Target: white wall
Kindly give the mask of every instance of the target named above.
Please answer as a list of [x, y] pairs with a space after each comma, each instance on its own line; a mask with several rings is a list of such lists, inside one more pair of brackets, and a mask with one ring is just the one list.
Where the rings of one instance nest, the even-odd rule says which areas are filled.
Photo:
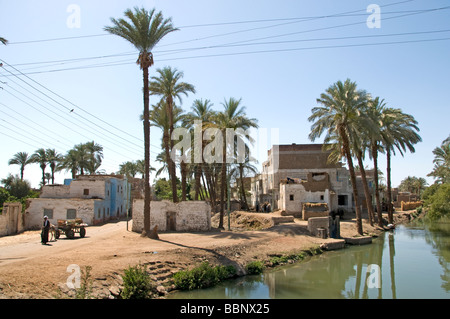
[[[176, 215], [176, 231], [206, 231], [211, 229], [211, 209], [209, 204], [203, 201], [186, 201], [178, 203], [173, 203], [169, 201], [151, 201], [150, 224], [151, 229], [157, 225], [159, 231], [167, 231], [167, 212], [174, 212]], [[143, 228], [143, 221], [144, 199], [135, 199], [133, 203], [132, 217], [133, 216], [132, 230], [136, 232], [142, 232]]]
[[67, 219], [67, 209], [76, 209], [76, 218], [80, 218], [89, 225], [94, 224], [94, 209], [96, 201], [101, 201], [103, 200], [91, 199], [61, 199], [39, 198], [29, 199], [27, 207], [25, 211], [25, 227], [28, 229], [38, 229], [42, 227], [44, 213], [44, 209], [53, 209], [53, 217], [49, 216], [49, 219], [52, 224], [57, 225], [57, 219]]

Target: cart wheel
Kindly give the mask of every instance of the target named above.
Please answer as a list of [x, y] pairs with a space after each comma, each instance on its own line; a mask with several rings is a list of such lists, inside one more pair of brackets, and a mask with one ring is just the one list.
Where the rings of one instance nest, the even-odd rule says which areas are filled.
[[82, 227], [81, 226], [80, 231], [79, 233], [81, 238], [85, 237], [86, 231], [84, 227]]
[[59, 239], [61, 234], [61, 232], [58, 228], [55, 232], [55, 239]]
[[72, 239], [74, 238], [74, 232], [71, 228], [69, 231], [68, 229], [65, 233], [67, 238]]

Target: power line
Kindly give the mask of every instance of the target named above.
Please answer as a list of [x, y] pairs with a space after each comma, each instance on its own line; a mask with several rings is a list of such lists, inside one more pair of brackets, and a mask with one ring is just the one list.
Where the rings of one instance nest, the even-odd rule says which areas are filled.
[[[24, 76], [38, 85], [56, 96], [68, 103], [74, 107], [78, 110], [78, 109], [84, 112], [92, 117], [121, 132], [141, 142], [142, 140], [133, 135], [130, 134], [116, 127], [100, 118], [78, 106], [41, 84], [24, 74], [19, 70], [4, 61], [4, 60], [0, 59], [2, 61], [8, 66], [12, 68], [17, 72]], [[71, 108], [67, 107], [50, 97], [46, 94], [27, 83], [30, 86], [52, 100], [65, 108], [70, 112]], [[122, 137], [108, 130], [103, 128], [106, 131], [128, 142], [129, 141]], [[97, 125], [87, 118], [80, 116], [84, 119], [95, 125]], [[7, 71], [12, 74], [8, 69]], [[132, 141], [131, 143], [135, 144]]]
[[[340, 13], [326, 15], [284, 18], [270, 19], [249, 20], [228, 22], [200, 24], [181, 26], [177, 29], [182, 29], [193, 28], [230, 25], [246, 24], [261, 23], [271, 22], [288, 21], [307, 21], [319, 19], [342, 17], [345, 17], [357, 15], [366, 15], [368, 13], [354, 14], [361, 11], [365, 11], [365, 9], [356, 10]], [[8, 45], [26, 44], [56, 41], [82, 39], [87, 38], [102, 37], [112, 35], [109, 33], [101, 33], [103, 34], [82, 35], [80, 36], [62, 37], [46, 39], [32, 40], [9, 42]], [[407, 0], [384, 5], [379, 7], [386, 7], [405, 3], [415, 1], [413, 0]], [[398, 12], [386, 12], [382, 14], [389, 14], [396, 13]]]

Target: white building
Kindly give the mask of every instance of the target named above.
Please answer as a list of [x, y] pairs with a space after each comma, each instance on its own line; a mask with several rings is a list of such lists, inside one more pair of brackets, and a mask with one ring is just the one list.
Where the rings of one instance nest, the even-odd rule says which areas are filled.
[[130, 185], [124, 177], [120, 175], [81, 175], [73, 179], [65, 180], [64, 185], [47, 185], [43, 187], [39, 198], [29, 199], [27, 203], [26, 214], [25, 219], [27, 228], [33, 228], [40, 227], [43, 220], [43, 216], [47, 215], [51, 223], [56, 225], [58, 219], [70, 219], [81, 218], [86, 223], [92, 225], [102, 223], [114, 219], [125, 217], [130, 206]]

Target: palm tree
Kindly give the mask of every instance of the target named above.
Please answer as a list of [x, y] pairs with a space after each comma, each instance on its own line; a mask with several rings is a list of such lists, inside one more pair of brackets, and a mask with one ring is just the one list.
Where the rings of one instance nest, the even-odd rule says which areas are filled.
[[[171, 67], [164, 67], [166, 68], [156, 70], [159, 76], [153, 76], [149, 86], [150, 95], [157, 95], [161, 97], [161, 102], [164, 102], [169, 126], [168, 133], [171, 137], [173, 132], [176, 121], [174, 111], [175, 106], [173, 100], [178, 99], [180, 103], [182, 102], [181, 95], [187, 96], [189, 92], [195, 93], [195, 89], [193, 85], [185, 82], [180, 82], [184, 75], [184, 74], [176, 69], [172, 69]], [[168, 157], [169, 173], [172, 185], [173, 201], [176, 202], [178, 201], [176, 190], [176, 167], [172, 157]], [[173, 142], [170, 138], [170, 149], [173, 149]]]
[[46, 150], [43, 148], [39, 148], [41, 149], [36, 150], [34, 154], [31, 156], [31, 160], [34, 164], [35, 163], [39, 164], [42, 171], [42, 185], [44, 186], [46, 183], [45, 169], [48, 162]]
[[70, 150], [63, 157], [58, 165], [58, 170], [60, 170], [64, 169], [71, 172], [72, 179], [75, 179], [77, 174], [80, 167], [79, 156], [78, 152], [75, 148]]
[[7, 45], [8, 44], [8, 40], [4, 39], [6, 38], [0, 37], [0, 43], [5, 44], [3, 45]]
[[20, 179], [23, 180], [25, 166], [31, 163], [32, 163], [32, 159], [29, 156], [27, 152], [18, 152], [8, 161], [8, 165], [20, 165]]
[[357, 232], [361, 235], [363, 234], [361, 215], [359, 204], [356, 180], [351, 151], [351, 142], [349, 134], [356, 131], [360, 124], [360, 118], [363, 114], [362, 111], [367, 102], [367, 93], [357, 89], [356, 82], [352, 82], [348, 79], [343, 83], [339, 81], [329, 87], [326, 92], [321, 94], [317, 101], [321, 106], [312, 108], [312, 115], [307, 119], [311, 122], [314, 122], [311, 128], [311, 132], [308, 137], [313, 141], [326, 132], [325, 140], [329, 139], [332, 135], [338, 136], [342, 145], [342, 151], [345, 156], [349, 170], [355, 203]]
[[[374, 165], [374, 176], [375, 192], [375, 196], [377, 211], [378, 226], [383, 227], [382, 212], [382, 208], [380, 196], [379, 178], [378, 161], [378, 152], [384, 152], [384, 151], [381, 145], [382, 139], [382, 134], [372, 134], [369, 136], [370, 140], [369, 156], [372, 158]], [[371, 120], [377, 132], [381, 132], [382, 121], [383, 116], [386, 105], [383, 99], [381, 101], [379, 97], [369, 100], [368, 103], [366, 112], [368, 116]]]
[[57, 153], [55, 149], [47, 149], [46, 152], [47, 159], [51, 170], [51, 176], [52, 184], [54, 184], [54, 174], [57, 169], [58, 162], [59, 163], [62, 159], [62, 155], [58, 153]]
[[[158, 102], [158, 104], [153, 106], [152, 110], [150, 112], [150, 117], [151, 125], [155, 126], [161, 129], [163, 133], [162, 140], [162, 147], [165, 153], [163, 159], [167, 161], [167, 168], [169, 175], [169, 179], [176, 180], [176, 175], [175, 170], [176, 169], [172, 170], [172, 164], [175, 169], [175, 164], [171, 158], [171, 141], [170, 124], [166, 101], [162, 100]], [[173, 122], [177, 123], [181, 118], [183, 110], [175, 105], [172, 110]], [[174, 202], [178, 202], [177, 193], [172, 198]], [[172, 191], [174, 190], [172, 182]], [[175, 189], [176, 191], [176, 184]]]
[[135, 6], [134, 11], [127, 9], [124, 14], [129, 20], [111, 18], [112, 27], [105, 27], [105, 31], [123, 38], [131, 43], [139, 52], [137, 63], [143, 71], [144, 122], [144, 150], [145, 155], [144, 159], [145, 163], [144, 182], [144, 225], [143, 236], [150, 236], [150, 203], [151, 199], [150, 186], [150, 133], [149, 110], [149, 69], [154, 63], [152, 51], [155, 46], [168, 34], [179, 29], [174, 28], [172, 24], [171, 18], [164, 19], [161, 12], [156, 13], [154, 8], [150, 12], [142, 8], [140, 9]]
[[[200, 180], [202, 176], [203, 172], [203, 149], [205, 141], [203, 141], [203, 134], [205, 129], [211, 124], [213, 115], [215, 114], [212, 108], [213, 104], [207, 98], [206, 100], [200, 99], [195, 99], [191, 108], [191, 112], [187, 113], [183, 118], [183, 126], [192, 130], [195, 130], [195, 125], [196, 121], [201, 123], [202, 126], [200, 127], [201, 133], [201, 141], [199, 142], [194, 141], [194, 148], [200, 144], [201, 150], [195, 150], [202, 157], [199, 162], [195, 162], [195, 154], [194, 157], [194, 164], [195, 170], [194, 174], [195, 182], [195, 192], [194, 199], [198, 200], [201, 185]], [[194, 133], [194, 139], [199, 137]]]
[[385, 108], [383, 115], [383, 124], [381, 127], [381, 133], [383, 138], [382, 143], [386, 153], [387, 163], [387, 191], [388, 213], [388, 219], [389, 223], [393, 223], [393, 212], [391, 188], [391, 155], [395, 153], [396, 148], [402, 156], [407, 149], [411, 152], [415, 152], [414, 145], [422, 140], [416, 131], [419, 131], [418, 122], [411, 115], [404, 113], [399, 109], [389, 108]]
[[438, 183], [445, 183], [450, 182], [450, 137], [443, 141], [440, 147], [437, 147], [433, 150], [434, 158], [433, 162], [435, 165], [432, 172], [427, 175], [432, 177], [436, 178]]
[[[225, 198], [225, 191], [227, 184], [227, 147], [234, 147], [234, 145], [227, 145], [225, 139], [227, 127], [233, 129], [237, 133], [238, 133], [237, 129], [241, 129], [245, 131], [251, 128], [258, 128], [257, 120], [252, 118], [248, 118], [245, 112], [245, 107], [241, 105], [241, 99], [229, 98], [229, 100], [225, 100], [223, 104], [224, 109], [222, 112], [218, 112], [214, 117], [214, 125], [222, 132], [223, 142], [223, 148], [221, 168], [221, 194], [220, 213], [219, 228], [223, 228], [223, 222]], [[240, 137], [249, 139], [248, 135]], [[234, 152], [230, 154], [234, 155]]]
[[124, 175], [128, 177], [132, 177], [134, 178], [137, 173], [137, 164], [134, 162], [128, 161], [119, 165], [119, 169], [118, 174], [120, 174]]
[[101, 165], [103, 157], [103, 147], [93, 141], [84, 144], [84, 147], [87, 153], [87, 156], [86, 169], [89, 174], [95, 174]]

